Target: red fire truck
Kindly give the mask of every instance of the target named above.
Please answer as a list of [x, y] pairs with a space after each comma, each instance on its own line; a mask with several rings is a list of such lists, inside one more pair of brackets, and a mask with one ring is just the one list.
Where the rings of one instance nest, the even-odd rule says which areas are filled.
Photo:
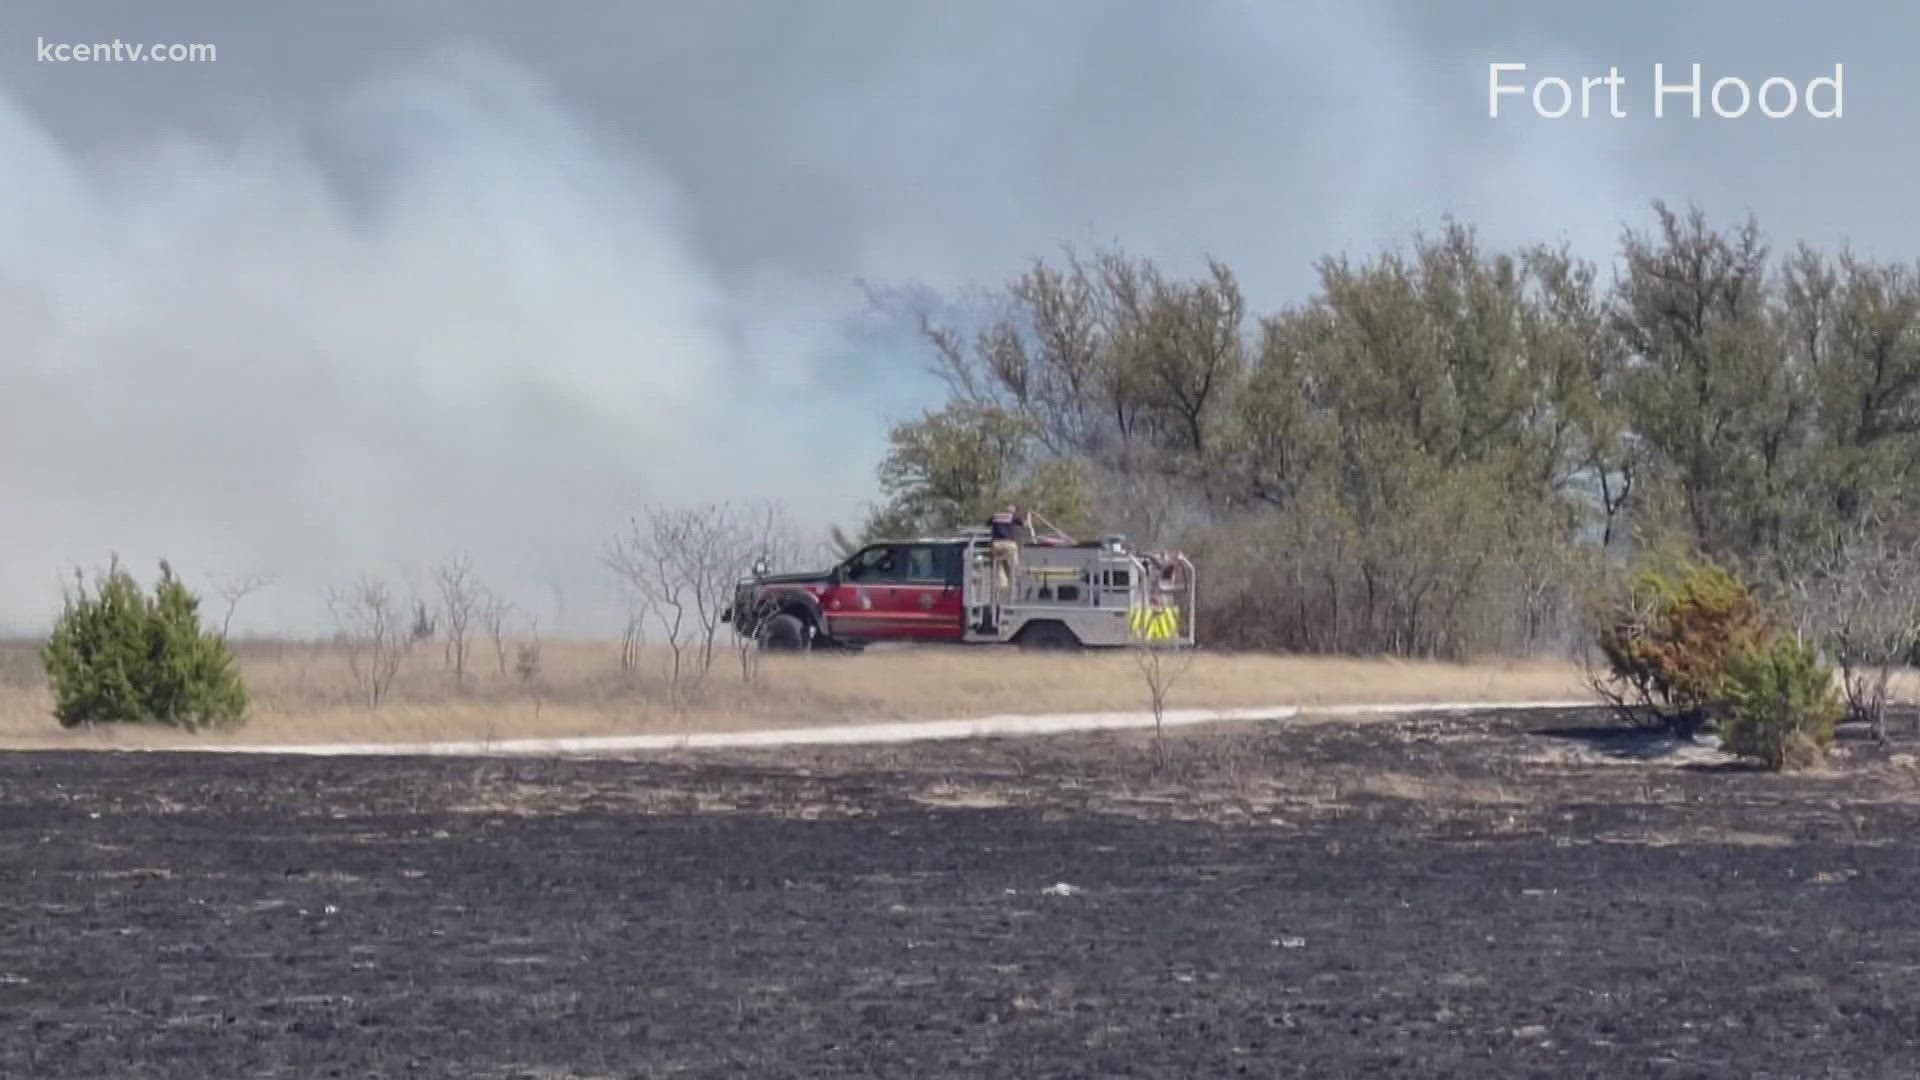
[[1082, 543], [1056, 537], [1021, 543], [1011, 565], [997, 565], [988, 530], [967, 530], [954, 535], [871, 542], [826, 571], [771, 574], [764, 565], [739, 583], [723, 618], [740, 634], [750, 635], [768, 650], [861, 645], [884, 641], [1007, 644], [1041, 648], [1111, 647], [1140, 643], [1190, 647], [1194, 642], [1195, 568], [1181, 552], [1138, 552], [1117, 534]]

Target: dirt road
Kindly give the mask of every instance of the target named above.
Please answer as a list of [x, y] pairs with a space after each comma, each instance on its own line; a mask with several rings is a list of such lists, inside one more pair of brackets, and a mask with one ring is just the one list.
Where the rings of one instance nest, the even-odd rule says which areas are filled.
[[1384, 704], [1167, 709], [1157, 718], [1149, 711], [1119, 711], [997, 715], [939, 720], [891, 721], [719, 732], [412, 742], [359, 742], [337, 741], [296, 744], [267, 744], [202, 742], [150, 747], [155, 750], [309, 756], [512, 756], [595, 755], [684, 750], [708, 750], [863, 745], [1179, 728], [1244, 721], [1284, 721], [1306, 716], [1318, 719], [1366, 717], [1412, 713], [1437, 714], [1498, 709], [1510, 711], [1557, 710], [1585, 707], [1587, 701], [1558, 701]]

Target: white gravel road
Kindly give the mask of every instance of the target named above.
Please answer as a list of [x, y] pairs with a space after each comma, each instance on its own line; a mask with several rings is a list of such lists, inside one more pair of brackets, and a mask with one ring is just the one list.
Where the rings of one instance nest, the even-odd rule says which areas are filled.
[[[920, 741], [1027, 736], [1153, 728], [1155, 719], [1150, 712], [1091, 712], [1032, 715], [1008, 714], [959, 719], [862, 723], [730, 732], [397, 743], [380, 742], [157, 747], [155, 752], [209, 752], [277, 755], [390, 756], [415, 755], [487, 756], [496, 755], [582, 755], [699, 749], [901, 743]], [[1166, 710], [1161, 721], [1166, 728], [1235, 721], [1276, 721], [1306, 716], [1331, 718], [1422, 713], [1437, 714], [1485, 710], [1536, 710], [1592, 707], [1592, 700], [1421, 703]]]

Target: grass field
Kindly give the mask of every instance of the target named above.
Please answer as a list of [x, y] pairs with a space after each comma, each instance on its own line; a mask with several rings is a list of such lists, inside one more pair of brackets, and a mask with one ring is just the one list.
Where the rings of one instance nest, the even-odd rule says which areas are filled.
[[[254, 702], [252, 718], [237, 730], [192, 735], [122, 726], [67, 730], [58, 726], [32, 644], [0, 643], [0, 746], [112, 746], [194, 741], [294, 742], [459, 739], [727, 730], [880, 720], [946, 718], [1008, 713], [1146, 709], [1149, 701], [1143, 674], [1129, 652], [1056, 656], [1004, 649], [876, 648], [860, 654], [768, 658], [753, 686], [743, 680], [737, 654], [722, 650], [704, 679], [686, 675], [676, 693], [665, 674], [671, 659], [662, 648], [646, 652], [635, 670], [622, 671], [619, 643], [545, 643], [538, 675], [525, 681], [500, 663], [490, 642], [478, 642], [465, 679], [457, 683], [437, 648], [413, 654], [380, 707], [370, 709], [342, 651], [329, 645], [251, 641], [235, 647]], [[1385, 660], [1201, 654], [1173, 685], [1168, 704], [1177, 708], [1349, 703], [1582, 699], [1589, 694], [1581, 668], [1565, 662], [1408, 663]]]

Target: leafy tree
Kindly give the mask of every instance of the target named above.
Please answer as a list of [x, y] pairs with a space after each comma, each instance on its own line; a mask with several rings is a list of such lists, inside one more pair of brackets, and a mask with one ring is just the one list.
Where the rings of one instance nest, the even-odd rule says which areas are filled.
[[1287, 509], [1304, 497], [1316, 478], [1325, 475], [1338, 442], [1336, 426], [1310, 394], [1308, 353], [1315, 339], [1325, 331], [1314, 323], [1326, 317], [1324, 312], [1292, 312], [1262, 321], [1259, 346], [1249, 375], [1235, 398], [1222, 464], [1236, 482], [1238, 501]]
[[243, 721], [249, 700], [222, 635], [200, 623], [199, 602], [164, 562], [152, 597], [115, 561], [90, 592], [80, 574], [66, 598], [63, 612], [41, 654], [54, 693], [56, 717], [63, 726], [110, 722], [154, 723], [190, 729]]
[[1051, 521], [1067, 531], [1085, 527], [1088, 520], [1083, 474], [1072, 461], [1046, 457], [1036, 442], [1034, 422], [991, 406], [957, 403], [894, 427], [890, 437], [891, 448], [880, 468], [881, 488], [888, 500], [868, 520], [865, 532], [869, 537], [910, 535], [943, 531], [984, 522], [995, 510], [1010, 503], [1038, 509]]
[[1115, 250], [1036, 263], [974, 309], [985, 315], [966, 336], [922, 319], [950, 397], [943, 408], [896, 428], [879, 476], [885, 500], [867, 523], [868, 534], [932, 531], [977, 521], [1005, 501], [1039, 505], [1056, 522], [1080, 521], [1205, 553], [1207, 626], [1216, 643], [1433, 656], [1570, 644], [1588, 574], [1609, 580], [1633, 553], [1666, 534], [1770, 591], [1788, 592], [1832, 525], [1920, 534], [1920, 271], [1801, 249], [1779, 260], [1752, 218], [1718, 229], [1701, 211], [1654, 204], [1651, 229], [1624, 231], [1611, 279], [1561, 246], [1494, 251], [1459, 222], [1374, 256], [1322, 258], [1316, 294], [1276, 313], [1253, 317], [1232, 271], [1216, 260], [1185, 278]]
[[1630, 375], [1627, 352], [1611, 320], [1594, 264], [1573, 258], [1566, 250], [1542, 247], [1525, 255], [1533, 299], [1521, 313], [1528, 363], [1541, 382], [1545, 401], [1535, 401], [1526, 421], [1542, 440], [1538, 480], [1555, 495], [1573, 494], [1576, 505], [1587, 506], [1599, 530], [1598, 540], [1603, 551], [1624, 537], [1641, 458], [1624, 392]]
[[1659, 234], [1651, 237], [1629, 232], [1623, 240], [1624, 272], [1616, 287], [1615, 323], [1636, 363], [1627, 393], [1636, 433], [1651, 451], [1652, 463], [1674, 485], [1696, 541], [1710, 555], [1725, 556], [1776, 548], [1784, 539], [1804, 458], [1799, 452], [1811, 409], [1806, 366], [1784, 344], [1768, 293], [1768, 249], [1753, 219], [1726, 233], [1714, 231], [1697, 208], [1683, 216], [1658, 203]]
[[1210, 259], [1206, 278], [1190, 282], [1168, 281], [1149, 265], [1140, 271], [1144, 296], [1128, 296], [1126, 342], [1110, 362], [1123, 384], [1135, 389], [1156, 444], [1168, 453], [1197, 466], [1207, 462], [1218, 424], [1245, 368], [1244, 300], [1233, 274], [1222, 263]]
[[1874, 516], [1914, 510], [1913, 467], [1920, 444], [1920, 278], [1907, 266], [1869, 264], [1844, 251], [1833, 263], [1804, 247], [1784, 267], [1781, 302], [1796, 361], [1808, 370], [1816, 416], [1816, 452], [1820, 455], [1804, 514], [1849, 526]]

